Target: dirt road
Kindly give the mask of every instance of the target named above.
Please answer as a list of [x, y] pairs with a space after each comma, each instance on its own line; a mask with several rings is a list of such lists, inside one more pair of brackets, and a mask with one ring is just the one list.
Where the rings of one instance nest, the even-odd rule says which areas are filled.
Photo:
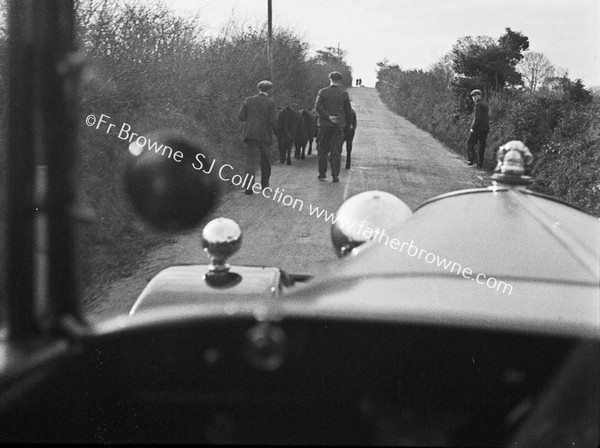
[[[431, 136], [390, 111], [381, 101], [374, 88], [358, 87], [349, 89], [352, 104], [357, 113], [358, 123], [353, 149], [352, 168], [344, 171], [345, 155], [342, 160], [342, 170], [339, 183], [333, 184], [329, 173], [326, 181], [317, 180], [317, 157], [314, 152], [304, 160], [294, 160], [291, 166], [274, 162], [270, 184], [273, 189], [280, 188], [279, 201], [258, 195], [248, 196], [237, 190], [226, 195], [210, 219], [222, 216], [235, 220], [241, 227], [243, 234], [242, 248], [230, 260], [231, 264], [277, 266], [289, 272], [319, 275], [339, 263], [331, 246], [329, 222], [310, 214], [310, 208], [318, 207], [333, 214], [346, 198], [363, 191], [372, 190], [384, 190], [398, 196], [412, 209], [427, 199], [450, 191], [489, 185], [486, 174], [466, 165], [463, 158], [451, 152]], [[197, 263], [206, 264], [208, 259], [201, 248], [200, 228], [195, 232], [179, 236], [176, 242], [156, 249], [140, 262], [141, 268], [131, 276], [114, 283], [106, 294], [106, 298], [85, 313], [93, 320], [127, 313], [150, 277], [169, 265]], [[286, 200], [289, 205], [284, 205], [284, 195], [291, 197]]]

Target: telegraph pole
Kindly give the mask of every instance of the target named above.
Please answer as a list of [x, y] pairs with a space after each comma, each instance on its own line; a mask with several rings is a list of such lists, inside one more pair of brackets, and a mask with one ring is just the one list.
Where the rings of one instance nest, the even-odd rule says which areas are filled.
[[273, 60], [272, 37], [272, 0], [268, 0], [268, 42], [267, 46], [268, 58], [269, 69], [271, 81], [273, 81]]

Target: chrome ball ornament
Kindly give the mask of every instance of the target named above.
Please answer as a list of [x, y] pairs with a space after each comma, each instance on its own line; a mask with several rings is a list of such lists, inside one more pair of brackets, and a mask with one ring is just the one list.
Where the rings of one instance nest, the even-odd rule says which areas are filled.
[[238, 224], [233, 220], [228, 218], [220, 217], [209, 222], [204, 228], [202, 232], [202, 247], [210, 260], [210, 264], [205, 279], [208, 283], [214, 286], [223, 286], [227, 285], [231, 286], [238, 283], [241, 279], [239, 275], [229, 271], [231, 266], [226, 261], [240, 249], [242, 241], [242, 232]]
[[336, 221], [331, 227], [331, 237], [334, 250], [338, 257], [343, 257], [351, 253], [354, 249], [372, 238], [372, 232], [378, 229], [382, 231], [388, 231], [412, 215], [412, 211], [401, 199], [387, 192], [376, 190], [356, 194], [345, 201], [336, 213]]
[[202, 247], [209, 257], [216, 270], [224, 270], [226, 265], [226, 260], [238, 251], [241, 246], [242, 238], [242, 232], [238, 224], [233, 220], [228, 218], [220, 217], [209, 222], [204, 228], [202, 232]]

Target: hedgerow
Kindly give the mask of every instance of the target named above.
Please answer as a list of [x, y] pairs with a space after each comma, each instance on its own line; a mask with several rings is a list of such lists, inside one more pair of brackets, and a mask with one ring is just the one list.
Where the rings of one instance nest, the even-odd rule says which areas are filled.
[[[239, 26], [233, 22], [216, 37], [206, 37], [201, 25], [202, 16], [184, 17], [173, 12], [164, 3], [114, 0], [76, 0], [76, 48], [85, 56], [86, 66], [81, 76], [78, 157], [76, 179], [78, 207], [90, 212], [94, 220], [78, 226], [78, 267], [87, 306], [91, 309], [103, 286], [118, 278], [129, 275], [142, 263], [142, 258], [153, 248], [174, 238], [151, 231], [139, 221], [126, 200], [122, 187], [129, 143], [118, 131], [125, 125], [138, 135], [165, 128], [183, 132], [221, 162], [243, 167], [243, 124], [236, 119], [243, 99], [257, 92], [257, 83], [265, 78], [274, 81], [272, 96], [278, 106], [289, 104], [299, 109], [313, 107], [318, 89], [328, 85], [327, 74], [334, 70], [342, 71], [351, 86], [352, 81], [350, 69], [341, 56], [322, 52], [326, 57], [308, 57], [309, 45], [289, 30], [277, 28], [272, 32], [272, 63], [267, 50], [269, 42], [266, 27]], [[0, 98], [6, 98], [7, 57], [0, 57]], [[0, 20], [0, 56], [6, 56], [6, 20]], [[4, 141], [6, 101], [0, 101], [0, 135]], [[5, 152], [0, 145], [0, 175], [6, 172]], [[95, 116], [95, 124], [89, 127], [85, 121], [88, 116]], [[7, 13], [2, 2], [0, 14]]]
[[[534, 177], [533, 189], [562, 199], [596, 216], [600, 216], [600, 151], [599, 144], [600, 100], [585, 89], [579, 80], [573, 82], [564, 76], [554, 89], [546, 88], [534, 92], [522, 91], [514, 88], [490, 92], [485, 99], [490, 106], [490, 130], [484, 164], [484, 168], [491, 173], [496, 165], [495, 154], [499, 146], [511, 140], [522, 140], [534, 154], [534, 163], [531, 172]], [[453, 95], [451, 87], [453, 74], [447, 64], [440, 63], [428, 71], [418, 70], [404, 70], [396, 65], [380, 63], [377, 87], [383, 101], [393, 110], [430, 133], [458, 154], [465, 155], [468, 131], [472, 117], [472, 108], [466, 109], [464, 98]]]
[[[128, 144], [116, 135], [123, 122], [139, 135], [161, 128], [180, 130], [194, 139], [219, 161], [237, 167], [243, 167], [243, 124], [236, 119], [243, 99], [257, 92], [257, 83], [265, 78], [274, 81], [272, 96], [277, 105], [291, 104], [297, 108], [313, 106], [318, 89], [328, 84], [327, 73], [335, 69], [343, 71], [350, 78], [349, 68], [341, 57], [331, 62], [307, 57], [308, 45], [286, 29], [274, 29], [271, 42], [273, 58], [269, 64], [267, 31], [265, 27], [237, 26], [234, 22], [216, 37], [206, 38], [200, 25], [202, 17], [180, 17], [161, 3], [122, 2], [117, 0], [86, 0], [78, 3], [78, 46], [87, 58], [88, 68], [82, 80], [80, 159], [77, 184], [79, 201], [94, 212], [96, 219], [80, 231], [81, 274], [90, 305], [96, 298], [98, 285], [131, 273], [150, 249], [169, 240], [165, 235], [153, 233], [140, 223], [124, 198], [122, 187]], [[112, 133], [106, 134], [106, 127], [86, 126], [83, 118], [91, 114], [97, 117], [104, 113], [115, 126]]]

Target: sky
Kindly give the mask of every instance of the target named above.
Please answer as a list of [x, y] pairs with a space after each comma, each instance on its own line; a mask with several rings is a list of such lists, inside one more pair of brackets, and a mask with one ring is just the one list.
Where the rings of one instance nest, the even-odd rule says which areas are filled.
[[[403, 69], [427, 69], [450, 51], [459, 38], [467, 36], [490, 36], [496, 41], [508, 27], [529, 37], [529, 51], [541, 52], [558, 68], [568, 71], [568, 75], [572, 80], [581, 79], [586, 87], [600, 86], [600, 0], [461, 0], [341, 0], [328, 2], [324, 0], [272, 0], [273, 27], [291, 30], [310, 45], [309, 55], [327, 47], [339, 48], [345, 52], [347, 63], [351, 66], [354, 78], [362, 78], [364, 86], [374, 87], [376, 81], [377, 63], [386, 60], [390, 64], [397, 64]], [[217, 35], [224, 25], [232, 20], [236, 23], [261, 27], [266, 24], [268, 0], [165, 0], [165, 5], [182, 14], [197, 14], [208, 35]]]

